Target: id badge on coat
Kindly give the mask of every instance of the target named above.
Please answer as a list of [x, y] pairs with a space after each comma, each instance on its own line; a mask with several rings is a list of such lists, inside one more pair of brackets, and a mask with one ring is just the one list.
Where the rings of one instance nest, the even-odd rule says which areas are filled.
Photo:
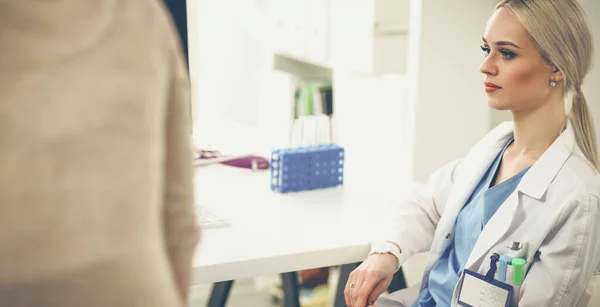
[[463, 282], [458, 297], [458, 304], [462, 306], [475, 307], [509, 307], [513, 293], [513, 288], [512, 286], [496, 280], [492, 277], [491, 279], [472, 271], [464, 269], [463, 274]]

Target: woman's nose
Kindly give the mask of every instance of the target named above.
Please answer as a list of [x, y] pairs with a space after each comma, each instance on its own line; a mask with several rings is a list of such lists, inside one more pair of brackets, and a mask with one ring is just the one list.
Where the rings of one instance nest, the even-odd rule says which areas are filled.
[[493, 62], [492, 56], [488, 55], [480, 67], [480, 72], [487, 75], [496, 75], [497, 73], [497, 68], [495, 64]]

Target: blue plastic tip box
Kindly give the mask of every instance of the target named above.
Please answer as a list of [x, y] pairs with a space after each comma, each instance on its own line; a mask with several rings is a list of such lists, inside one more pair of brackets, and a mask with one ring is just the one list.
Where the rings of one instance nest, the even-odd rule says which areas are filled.
[[271, 190], [284, 193], [327, 188], [343, 185], [344, 175], [344, 157], [345, 153], [343, 148], [334, 144], [324, 145], [273, 150], [271, 154]]

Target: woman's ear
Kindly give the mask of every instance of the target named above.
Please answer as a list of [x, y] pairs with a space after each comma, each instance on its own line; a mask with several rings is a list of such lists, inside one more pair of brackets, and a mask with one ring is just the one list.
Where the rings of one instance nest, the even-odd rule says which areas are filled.
[[564, 77], [564, 76], [560, 70], [557, 66], [554, 66], [554, 70], [552, 76], [551, 75], [551, 80], [553, 80], [557, 82], [559, 82], [563, 81]]

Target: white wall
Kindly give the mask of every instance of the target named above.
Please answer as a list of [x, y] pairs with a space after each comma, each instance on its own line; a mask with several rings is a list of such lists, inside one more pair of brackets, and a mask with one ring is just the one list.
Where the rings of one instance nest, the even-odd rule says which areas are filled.
[[599, 145], [600, 143], [600, 63], [600, 20], [597, 12], [600, 11], [600, 1], [596, 0], [579, 0], [588, 16], [592, 29], [594, 37], [594, 57], [592, 70], [584, 82], [583, 91], [585, 96], [592, 111], [592, 115], [595, 121], [596, 133]]
[[378, 26], [378, 30], [375, 31], [373, 39], [373, 71], [375, 74], [382, 73], [400, 73], [405, 74], [407, 65], [408, 35], [407, 31], [409, 27], [410, 13], [409, 15], [410, 0], [375, 0], [375, 22]]
[[490, 112], [482, 84], [483, 78], [478, 69], [484, 57], [479, 45], [488, 19], [492, 14], [495, 1], [448, 0], [413, 0], [411, 4], [411, 21], [410, 26], [408, 76], [410, 81], [409, 90], [410, 120], [408, 137], [412, 139], [412, 178], [418, 181], [423, 181], [433, 172], [448, 161], [464, 156], [471, 147], [490, 129]]
[[490, 108], [490, 130], [494, 128], [500, 124], [506, 121], [512, 121], [512, 113], [509, 111], [500, 111]]

